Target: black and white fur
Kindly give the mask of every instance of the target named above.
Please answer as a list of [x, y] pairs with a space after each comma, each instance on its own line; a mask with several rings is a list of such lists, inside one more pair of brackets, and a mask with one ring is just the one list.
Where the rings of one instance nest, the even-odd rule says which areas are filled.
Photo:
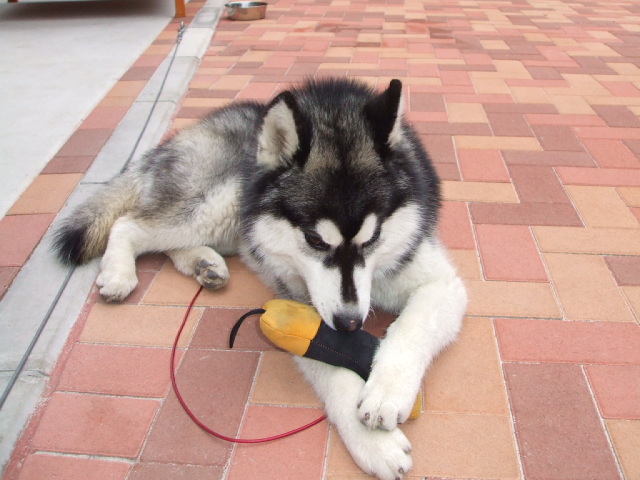
[[223, 256], [238, 252], [280, 296], [314, 304], [327, 324], [339, 330], [359, 330], [372, 306], [399, 313], [377, 351], [371, 375], [366, 383], [351, 371], [300, 357], [297, 362], [325, 405], [327, 412], [357, 464], [365, 471], [384, 480], [400, 479], [412, 468], [411, 445], [398, 426], [408, 418], [426, 370], [436, 355], [457, 337], [466, 305], [466, 292], [435, 233], [440, 202], [439, 182], [432, 164], [413, 130], [403, 119], [402, 85], [395, 79], [381, 94], [356, 81], [332, 79], [310, 82], [282, 93], [267, 105], [254, 102], [237, 103], [213, 113], [155, 149], [115, 179], [99, 194], [83, 205], [58, 227], [55, 248], [62, 259], [78, 264], [103, 254], [98, 282], [101, 294], [109, 301], [123, 300], [136, 286], [135, 257], [145, 252], [167, 252], [178, 270], [210, 288], [222, 287], [230, 277]]

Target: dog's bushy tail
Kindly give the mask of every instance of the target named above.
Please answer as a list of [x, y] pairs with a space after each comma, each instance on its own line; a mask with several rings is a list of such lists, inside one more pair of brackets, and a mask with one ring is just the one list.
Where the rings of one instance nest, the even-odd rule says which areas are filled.
[[130, 174], [124, 173], [111, 181], [101, 190], [75, 209], [68, 217], [61, 221], [54, 232], [53, 241], [53, 249], [64, 263], [71, 264], [81, 264], [103, 254], [106, 248], [110, 230], [116, 220], [133, 208], [137, 201], [139, 196], [135, 178]]

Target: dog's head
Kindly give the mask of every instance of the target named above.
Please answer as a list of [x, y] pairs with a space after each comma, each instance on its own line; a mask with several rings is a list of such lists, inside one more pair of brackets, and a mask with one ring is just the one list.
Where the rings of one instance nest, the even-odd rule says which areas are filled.
[[372, 286], [376, 277], [390, 274], [408, 260], [420, 236], [424, 234], [423, 207], [413, 198], [416, 166], [420, 161], [414, 147], [417, 141], [402, 119], [403, 103], [401, 82], [394, 79], [385, 91], [378, 93], [358, 83], [344, 80], [332, 80], [313, 83], [299, 89], [283, 92], [272, 101], [266, 111], [259, 137], [257, 158], [259, 173], [246, 202], [253, 213], [248, 230], [254, 254], [293, 297], [307, 296], [328, 325], [335, 329], [351, 331], [361, 328], [370, 308]]

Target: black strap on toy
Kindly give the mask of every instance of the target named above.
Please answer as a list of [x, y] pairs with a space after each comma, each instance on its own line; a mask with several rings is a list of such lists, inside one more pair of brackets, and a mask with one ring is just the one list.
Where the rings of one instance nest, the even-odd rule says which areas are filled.
[[261, 314], [265, 313], [266, 310], [262, 308], [258, 308], [249, 311], [240, 317], [232, 329], [230, 333], [229, 342], [229, 348], [233, 348], [234, 343], [239, 329], [245, 319], [252, 315]]

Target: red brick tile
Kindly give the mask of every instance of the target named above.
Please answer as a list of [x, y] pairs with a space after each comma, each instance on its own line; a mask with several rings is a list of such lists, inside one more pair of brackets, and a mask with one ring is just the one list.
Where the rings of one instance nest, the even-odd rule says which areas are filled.
[[80, 129], [75, 132], [57, 153], [57, 156], [94, 156], [98, 154], [113, 132], [113, 129]]
[[2, 266], [0, 269], [0, 300], [9, 288], [18, 272], [20, 271], [20, 267], [6, 267]]
[[[251, 352], [223, 351], [189, 349], [185, 355], [176, 376], [180, 392], [192, 411], [205, 424], [224, 435], [236, 436], [253, 379], [259, 355]], [[183, 463], [224, 467], [231, 452], [232, 445], [209, 435], [198, 427], [186, 414], [177, 400], [175, 394], [171, 391], [162, 407], [150, 434], [141, 458], [144, 462]]]
[[120, 81], [130, 81], [149, 80], [153, 75], [157, 69], [157, 65], [134, 65], [121, 77]]
[[487, 113], [488, 119], [494, 134], [498, 136], [517, 136], [526, 137], [533, 136], [533, 133], [529, 125], [522, 114], [516, 113]]
[[0, 266], [19, 267], [23, 265], [39, 242], [56, 215], [50, 214], [33, 214], [31, 215], [10, 215], [6, 216], [0, 220]]
[[[314, 480], [322, 478], [323, 474], [328, 436], [328, 423], [324, 422], [293, 436], [273, 442], [251, 445], [238, 445], [235, 451], [232, 465], [227, 478], [231, 480], [241, 480], [257, 478], [268, 480], [277, 480], [287, 478]], [[283, 408], [263, 406], [249, 406], [241, 433], [243, 438], [261, 438], [285, 432], [308, 423], [322, 416], [323, 410], [299, 408]]]
[[553, 125], [554, 126], [544, 125], [536, 125], [531, 127], [543, 148], [544, 150], [557, 151], [583, 151], [583, 147], [571, 128], [567, 126]]
[[475, 203], [470, 205], [471, 216], [474, 224], [480, 224], [484, 223], [491, 224], [524, 225], [567, 226], [584, 226], [572, 205], [560, 203], [553, 204], [549, 203], [524, 203], [520, 204], [480, 203]]
[[161, 463], [139, 462], [133, 467], [130, 475], [127, 480], [175, 480], [179, 479], [198, 480], [212, 480], [224, 477], [224, 469], [220, 466], [207, 466]]
[[29, 455], [26, 459], [19, 474], [19, 480], [54, 480], [87, 478], [89, 471], [91, 477], [102, 480], [126, 480], [130, 467], [129, 463], [110, 460], [102, 460], [37, 453]]
[[499, 150], [485, 150], [463, 149], [458, 151], [458, 159], [462, 176], [465, 181], [507, 182], [510, 182], [510, 177]]
[[67, 360], [57, 389], [73, 392], [98, 393], [125, 396], [148, 397], [165, 397], [170, 381], [168, 367], [171, 353], [171, 349], [75, 344]]
[[640, 365], [589, 365], [585, 368], [601, 412], [603, 417], [608, 418], [631, 419], [640, 419]]
[[157, 400], [60, 393], [54, 393], [48, 403], [33, 439], [34, 448], [41, 450], [80, 454], [137, 458], [159, 405]]
[[615, 279], [618, 285], [625, 286], [640, 286], [640, 257], [636, 256], [606, 256], [605, 260]]
[[564, 114], [560, 115], [554, 114], [532, 114], [526, 114], [526, 120], [532, 125], [556, 125], [575, 126], [579, 125], [588, 126], [604, 126], [605, 122], [599, 117], [595, 115], [577, 114]]
[[640, 167], [640, 159], [636, 157], [622, 141], [609, 139], [593, 139], [585, 138], [582, 141], [591, 155], [593, 156], [599, 166], [603, 168], [636, 168]]
[[615, 458], [590, 395], [588, 386], [579, 366], [546, 364], [506, 364], [504, 368], [508, 391], [510, 397], [516, 432], [525, 477], [533, 479], [620, 478]]
[[480, 224], [475, 226], [478, 239], [478, 247], [486, 280], [527, 281], [547, 282], [548, 278], [532, 234], [528, 226], [506, 225], [484, 225]]
[[[229, 335], [234, 325], [243, 314], [247, 313], [250, 309], [214, 308], [207, 308], [199, 322], [190, 344], [190, 348], [228, 348]], [[260, 331], [259, 323], [260, 315], [253, 315], [246, 319], [237, 333], [234, 349], [242, 349], [260, 351], [276, 349]]]
[[549, 167], [521, 165], [510, 165], [508, 169], [521, 202], [524, 203], [571, 203], [557, 176], [553, 169]]
[[544, 320], [514, 319], [495, 319], [496, 332], [503, 362], [545, 362], [568, 363], [619, 364], [640, 365], [640, 331], [636, 325], [631, 323], [587, 322], [575, 322]]
[[628, 107], [621, 105], [593, 105], [592, 108], [610, 127], [640, 127], [640, 120]]
[[445, 112], [446, 110], [443, 96], [439, 94], [421, 93], [414, 93], [410, 91], [409, 98], [410, 111]]
[[42, 171], [42, 174], [55, 174], [78, 173], [85, 173], [95, 158], [95, 156], [54, 156]]
[[614, 186], [612, 187], [624, 186], [635, 187], [640, 186], [640, 170], [636, 169], [600, 168], [586, 168], [565, 166], [556, 168], [556, 170], [563, 184], [573, 185]]
[[453, 137], [450, 135], [419, 135], [424, 144], [432, 160], [436, 163], [449, 163], [456, 164], [456, 156], [453, 141]]
[[442, 241], [448, 248], [455, 249], [475, 249], [475, 242], [469, 216], [467, 205], [463, 202], [458, 202], [444, 201], [442, 208], [439, 226], [439, 231]]

